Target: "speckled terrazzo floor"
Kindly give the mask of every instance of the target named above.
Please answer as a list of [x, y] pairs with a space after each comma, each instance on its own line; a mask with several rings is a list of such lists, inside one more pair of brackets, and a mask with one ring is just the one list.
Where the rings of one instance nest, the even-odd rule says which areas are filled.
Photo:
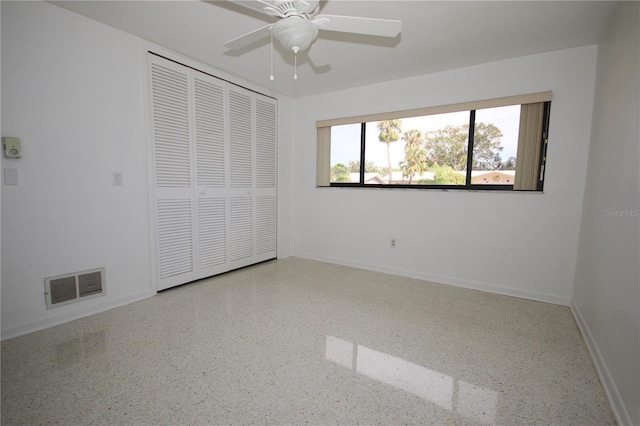
[[177, 425], [192, 424], [488, 424], [603, 425], [615, 423], [583, 341], [568, 308], [301, 259], [289, 258], [259, 265], [167, 291], [149, 299], [2, 343], [2, 425], [29, 424], [87, 425], [94, 424]]

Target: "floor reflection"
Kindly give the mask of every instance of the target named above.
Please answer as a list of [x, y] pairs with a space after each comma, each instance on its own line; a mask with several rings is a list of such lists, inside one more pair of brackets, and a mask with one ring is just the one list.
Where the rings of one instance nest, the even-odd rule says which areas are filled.
[[325, 358], [345, 367], [371, 378], [403, 390], [448, 410], [484, 423], [495, 423], [498, 398], [498, 392], [462, 381], [447, 375], [410, 362], [403, 359], [328, 335], [326, 339], [326, 345]]
[[56, 365], [61, 366], [75, 365], [82, 360], [97, 354], [105, 352], [106, 347], [105, 330], [99, 330], [59, 344], [55, 345], [55, 357]]

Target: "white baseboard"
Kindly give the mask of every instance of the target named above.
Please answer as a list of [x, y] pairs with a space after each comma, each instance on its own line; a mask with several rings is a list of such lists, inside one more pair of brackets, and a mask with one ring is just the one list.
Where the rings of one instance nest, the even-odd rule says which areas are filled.
[[[137, 293], [114, 299], [102, 304], [96, 305], [95, 304], [82, 306], [74, 305], [67, 305], [70, 309], [58, 312], [47, 311], [49, 315], [45, 317], [25, 322], [12, 326], [2, 328], [1, 335], [1, 340], [5, 340], [45, 329], [71, 321], [102, 312], [148, 298], [156, 294], [155, 290], [146, 290]], [[98, 299], [93, 299], [94, 303]]]
[[610, 374], [604, 359], [591, 333], [587, 324], [578, 307], [572, 299], [570, 306], [573, 315], [585, 341], [589, 352], [593, 361], [606, 395], [610, 403], [615, 419], [619, 425], [627, 425], [632, 426], [631, 418], [626, 408], [613, 379]]
[[477, 290], [514, 297], [543, 302], [566, 306], [569, 306], [570, 302], [569, 298], [505, 287], [484, 283], [458, 279], [457, 278], [428, 274], [421, 272], [404, 269], [353, 261], [342, 259], [316, 255], [311, 253], [301, 252], [294, 252], [292, 256], [364, 269], [412, 278], [464, 288]]

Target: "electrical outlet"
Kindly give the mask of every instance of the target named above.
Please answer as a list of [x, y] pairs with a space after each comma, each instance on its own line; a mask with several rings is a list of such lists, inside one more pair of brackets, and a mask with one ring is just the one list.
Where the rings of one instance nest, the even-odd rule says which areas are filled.
[[393, 239], [392, 237], [390, 245], [392, 249], [393, 248], [396, 248], [396, 239]]
[[123, 177], [122, 172], [113, 172], [113, 185], [117, 185], [118, 186], [123, 185]]

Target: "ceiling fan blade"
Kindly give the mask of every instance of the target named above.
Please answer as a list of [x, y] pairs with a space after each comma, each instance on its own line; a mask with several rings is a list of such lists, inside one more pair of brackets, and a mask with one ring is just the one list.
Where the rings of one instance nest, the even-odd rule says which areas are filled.
[[306, 53], [309, 60], [313, 65], [319, 67], [328, 65], [330, 62], [326, 51], [321, 48], [315, 47], [311, 47]]
[[[402, 26], [402, 22], [397, 20], [393, 20], [369, 18], [346, 16], [319, 14], [313, 21], [319, 20], [322, 24], [318, 26], [322, 30], [379, 36], [388, 37], [395, 37], [401, 32]], [[328, 22], [324, 22], [325, 18]]]
[[323, 52], [318, 53], [317, 49], [312, 51], [306, 51], [308, 61], [311, 68], [315, 74], [322, 74], [327, 72], [331, 70], [331, 66], [328, 59], [321, 53]]
[[273, 25], [271, 24], [248, 33], [224, 43], [224, 46], [232, 50], [241, 48], [251, 44], [271, 35], [271, 28]]
[[274, 5], [265, 1], [261, 0], [226, 0], [229, 2], [234, 3], [247, 8], [252, 9], [267, 15], [272, 16], [270, 12], [265, 11], [265, 8], [273, 8]]

